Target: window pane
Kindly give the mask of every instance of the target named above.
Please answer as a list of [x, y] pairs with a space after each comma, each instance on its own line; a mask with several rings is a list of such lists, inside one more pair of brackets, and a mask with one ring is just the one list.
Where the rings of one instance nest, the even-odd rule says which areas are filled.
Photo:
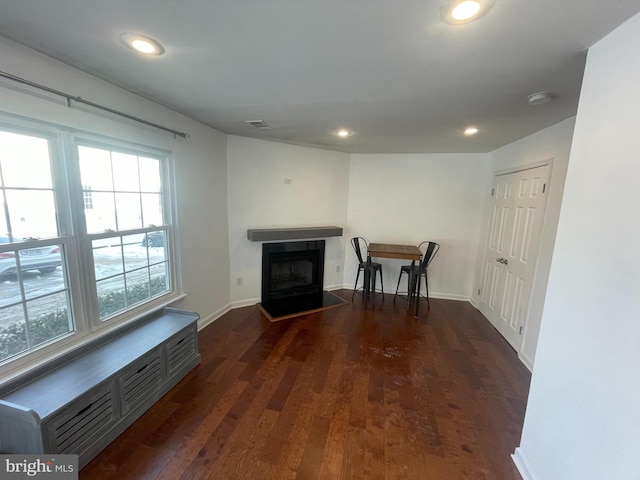
[[142, 194], [141, 199], [142, 201], [143, 217], [144, 226], [146, 227], [162, 225], [164, 223], [162, 211], [162, 198], [160, 194]]
[[123, 256], [120, 241], [120, 237], [96, 240], [92, 242], [95, 276], [96, 280], [100, 280], [120, 274], [124, 273], [123, 266]]
[[126, 271], [130, 271], [136, 269], [147, 266], [148, 264], [146, 249], [143, 245], [141, 239], [144, 239], [144, 234], [139, 234], [137, 235], [132, 235], [123, 237], [124, 251], [125, 267]]
[[0, 132], [0, 178], [5, 210], [0, 221], [0, 235], [10, 236], [17, 240], [30, 237], [53, 237], [58, 235], [57, 220], [50, 160], [48, 139], [6, 132]]
[[20, 257], [21, 269], [23, 270], [22, 279], [26, 298], [28, 299], [67, 289], [66, 288], [63, 269], [61, 268], [62, 262], [62, 250], [61, 246], [55, 245], [50, 246], [21, 250]]
[[81, 184], [93, 190], [113, 191], [113, 182], [111, 164], [110, 152], [105, 150], [87, 147], [79, 145], [78, 149], [80, 164]]
[[55, 204], [53, 191], [41, 190], [7, 190], [5, 193], [8, 207], [12, 233], [15, 238], [33, 238], [54, 237], [58, 235]]
[[94, 191], [92, 194], [92, 208], [84, 210], [88, 233], [99, 233], [110, 230], [116, 230], [115, 206], [113, 193], [103, 193]]
[[103, 319], [127, 308], [125, 292], [124, 275], [120, 275], [116, 277], [97, 282], [97, 290], [99, 310], [99, 318]]
[[33, 346], [37, 346], [72, 331], [67, 296], [65, 291], [27, 302], [27, 306], [29, 318], [29, 328], [32, 340]]
[[[19, 302], [19, 304], [0, 308], [0, 361], [11, 356], [38, 346], [73, 331], [73, 324], [70, 314], [69, 292], [65, 289], [64, 282], [47, 282], [47, 278], [40, 276], [33, 276], [30, 281], [27, 274], [23, 274], [23, 279], [26, 296], [33, 298], [25, 302], [20, 291], [15, 288], [19, 286], [18, 277], [13, 281], [5, 281], [0, 286], [0, 293], [3, 297], [2, 303]], [[47, 291], [60, 290], [56, 286], [63, 290], [47, 295]], [[24, 315], [24, 306], [26, 304], [27, 319]]]
[[141, 184], [141, 191], [146, 192], [161, 192], [161, 184], [160, 161], [157, 159], [141, 157], [139, 159], [140, 178]]
[[150, 293], [149, 272], [147, 268], [127, 273], [127, 301], [129, 305], [134, 305], [150, 299]]
[[164, 231], [156, 231], [154, 232], [148, 232], [143, 240], [144, 244], [148, 249], [148, 255], [151, 261], [154, 262], [160, 261], [165, 259], [165, 252], [164, 248], [166, 243], [166, 236]]
[[[9, 275], [4, 275], [0, 276], [0, 308], [22, 301], [22, 295], [17, 277], [14, 273]], [[0, 327], [3, 322], [2, 313], [0, 313]], [[0, 260], [1, 262], [5, 260]]]
[[135, 234], [95, 240], [92, 243], [101, 320], [102, 319], [140, 303], [148, 300], [152, 297], [169, 291], [170, 287], [167, 279], [169, 274], [167, 256], [164, 246], [165, 231], [157, 231], [146, 234]]
[[26, 333], [26, 325], [24, 319], [23, 305], [18, 305], [10, 307], [0, 308], [0, 361], [25, 351], [29, 348]]
[[[0, 278], [5, 279], [9, 276], [13, 275], [17, 272], [17, 268], [16, 257], [17, 253], [14, 251], [10, 251], [6, 252], [0, 252]], [[8, 238], [3, 236], [0, 240], [3, 243], [8, 243]]]
[[136, 192], [140, 191], [140, 184], [138, 168], [137, 156], [115, 152], [112, 152], [112, 160], [114, 183], [114, 191], [127, 191]]
[[[6, 215], [2, 213], [0, 213], [0, 236], [4, 237], [8, 235], [9, 231]], [[4, 189], [0, 189], [0, 200], [3, 206], [6, 202], [5, 197], [5, 193]], [[3, 243], [4, 243], [8, 242], [8, 238], [5, 242], [3, 239]]]
[[137, 228], [142, 228], [142, 216], [140, 200], [140, 195], [136, 193], [116, 193], [116, 205], [118, 230]]
[[140, 228], [147, 226], [164, 224], [160, 160], [114, 151], [79, 146], [81, 177], [83, 188], [83, 201], [88, 232], [97, 233], [112, 230], [117, 231]]
[[2, 173], [3, 185], [7, 187], [34, 188], [52, 188], [52, 180], [49, 156], [49, 147], [47, 139], [6, 132], [0, 132], [0, 166]]
[[170, 290], [169, 274], [168, 267], [168, 263], [160, 263], [162, 264], [157, 264], [150, 267], [151, 283], [151, 295], [155, 296]]

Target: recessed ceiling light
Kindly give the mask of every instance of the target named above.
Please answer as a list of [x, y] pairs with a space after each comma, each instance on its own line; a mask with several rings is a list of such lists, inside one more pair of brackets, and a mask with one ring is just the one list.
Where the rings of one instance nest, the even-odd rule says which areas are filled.
[[471, 22], [479, 18], [488, 12], [493, 6], [496, 0], [446, 0], [442, 6], [440, 12], [440, 16], [442, 21], [449, 24], [462, 24]]
[[478, 13], [480, 9], [480, 3], [474, 0], [466, 0], [454, 7], [451, 12], [451, 16], [456, 20], [461, 21], [467, 20], [474, 16]]
[[145, 55], [154, 56], [162, 55], [165, 51], [161, 44], [152, 38], [137, 34], [129, 33], [124, 33], [120, 38], [123, 43], [134, 50]]
[[471, 136], [477, 134], [478, 132], [478, 128], [476, 127], [470, 126], [465, 129], [463, 133], [467, 136]]
[[342, 138], [345, 138], [350, 136], [353, 135], [353, 132], [345, 129], [341, 129], [337, 131], [334, 134]]
[[528, 96], [528, 104], [534, 106], [541, 105], [545, 104], [549, 102], [553, 99], [553, 92], [543, 91], [541, 92], [534, 93]]

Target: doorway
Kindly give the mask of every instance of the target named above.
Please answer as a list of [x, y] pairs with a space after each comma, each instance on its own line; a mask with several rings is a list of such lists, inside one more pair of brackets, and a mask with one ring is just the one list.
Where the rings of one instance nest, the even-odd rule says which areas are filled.
[[491, 207], [485, 247], [478, 308], [518, 353], [519, 352], [528, 316], [529, 300], [534, 279], [547, 200], [549, 180], [551, 168], [550, 164], [546, 164], [511, 172], [495, 175], [493, 185]]

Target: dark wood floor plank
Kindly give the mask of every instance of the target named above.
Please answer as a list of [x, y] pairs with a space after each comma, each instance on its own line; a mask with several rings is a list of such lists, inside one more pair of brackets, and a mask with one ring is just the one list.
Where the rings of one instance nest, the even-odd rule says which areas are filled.
[[324, 417], [315, 415], [309, 433], [309, 439], [306, 443], [301, 462], [297, 470], [296, 480], [315, 480], [319, 478], [319, 473], [324, 453], [324, 449], [327, 441], [327, 437], [329, 430], [330, 420]]
[[267, 406], [268, 409], [279, 411], [283, 409], [285, 403], [288, 399], [302, 368], [302, 364], [297, 361], [293, 361], [288, 367], [277, 388], [270, 400]]
[[384, 446], [384, 431], [385, 413], [383, 401], [369, 401], [367, 405], [367, 416], [363, 446], [364, 450], [363, 465], [363, 478], [374, 480], [384, 480], [385, 461]]
[[349, 410], [347, 405], [343, 405], [329, 420], [329, 425], [328, 438], [324, 448], [323, 461], [319, 470], [319, 478], [326, 479], [335, 478], [337, 479], [346, 477], [341, 477], [341, 472], [347, 436]]
[[86, 475], [86, 478], [104, 479], [113, 477], [118, 478], [118, 471], [131, 455], [134, 450], [140, 446], [141, 440], [150, 432], [154, 431], [168, 419], [179, 408], [180, 404], [169, 401], [160, 403], [146, 415], [136, 422], [119, 437], [117, 442], [113, 442], [108, 451], [103, 454], [101, 462], [90, 462], [83, 470], [83, 476]]
[[342, 462], [342, 466], [340, 474], [337, 478], [344, 479], [348, 479], [361, 480], [365, 479], [364, 466], [364, 451], [362, 447], [364, 443], [365, 433], [361, 428], [347, 425]]
[[224, 393], [215, 404], [212, 405], [206, 416], [202, 418], [194, 432], [185, 439], [176, 453], [175, 457], [187, 461], [192, 461], [198, 456], [202, 456], [203, 449], [209, 440], [213, 432], [215, 432], [232, 407], [244, 391], [248, 384], [248, 382], [237, 380]]
[[[394, 479], [447, 480], [451, 479], [520, 480], [510, 457], [519, 441], [531, 376], [506, 341], [468, 302], [431, 299], [431, 308], [416, 319], [399, 301], [394, 307], [391, 295], [366, 310], [359, 295], [351, 305], [272, 324], [254, 306], [232, 310], [198, 333], [202, 363], [80, 472], [80, 480], [106, 479], [131, 480], [149, 479], [302, 480], [389, 480]], [[351, 290], [335, 292], [350, 301]]]

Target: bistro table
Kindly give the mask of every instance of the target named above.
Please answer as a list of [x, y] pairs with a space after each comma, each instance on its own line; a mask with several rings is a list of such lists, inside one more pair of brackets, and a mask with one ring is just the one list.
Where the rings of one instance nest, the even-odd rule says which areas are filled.
[[[420, 261], [422, 257], [422, 253], [416, 245], [404, 245], [377, 243], [370, 243], [368, 247], [367, 258], [367, 262], [370, 263], [372, 258], [387, 258], [411, 260], [413, 268], [416, 260]], [[365, 271], [364, 283], [366, 291], [365, 300], [365, 304], [371, 294], [375, 292], [375, 275], [371, 276], [369, 267]], [[419, 307], [420, 275], [418, 275], [417, 284], [417, 295], [415, 303], [415, 316], [419, 316]], [[408, 299], [407, 310], [413, 296], [412, 292], [408, 292]], [[409, 284], [412, 285], [413, 281], [410, 280]]]

